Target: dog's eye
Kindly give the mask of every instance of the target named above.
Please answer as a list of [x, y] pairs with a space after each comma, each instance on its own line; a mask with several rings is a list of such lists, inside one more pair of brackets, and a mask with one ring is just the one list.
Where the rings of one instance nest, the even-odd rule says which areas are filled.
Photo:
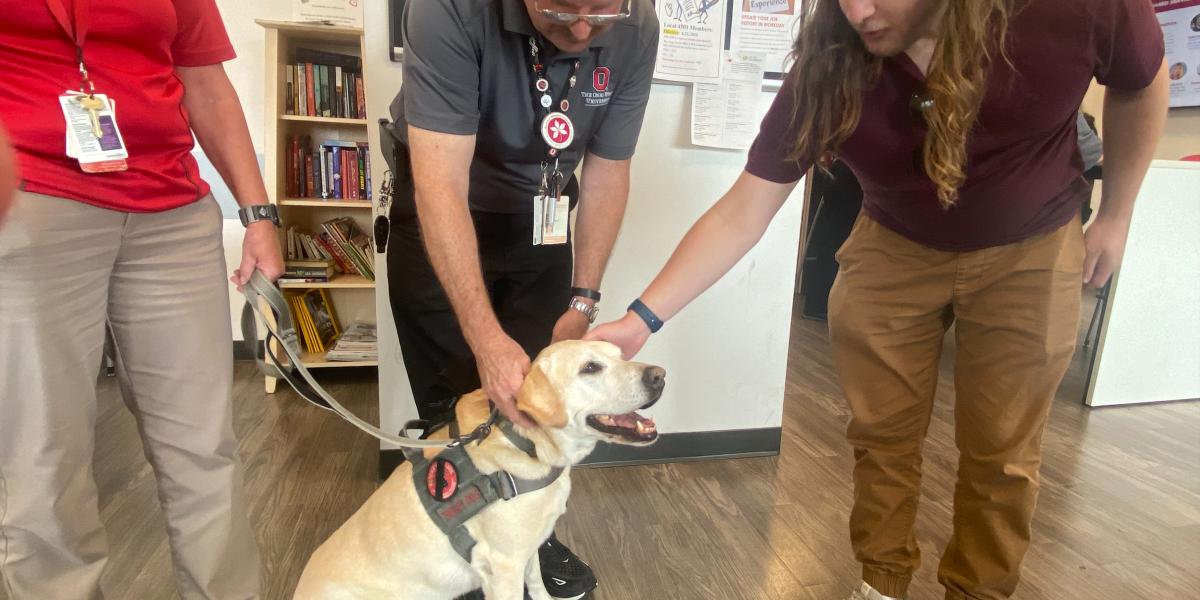
[[600, 363], [593, 361], [589, 361], [580, 369], [580, 374], [594, 374], [598, 373], [602, 371], [604, 367]]

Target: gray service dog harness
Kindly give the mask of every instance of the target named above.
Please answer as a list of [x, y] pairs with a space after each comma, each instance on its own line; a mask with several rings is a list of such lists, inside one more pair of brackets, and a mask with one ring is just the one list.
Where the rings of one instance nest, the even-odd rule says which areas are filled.
[[[518, 478], [503, 470], [485, 474], [478, 469], [467, 452], [465, 443], [455, 443], [428, 460], [421, 449], [402, 449], [412, 468], [412, 476], [417, 495], [430, 518], [449, 539], [456, 552], [469, 563], [472, 550], [476, 542], [465, 526], [466, 522], [495, 502], [509, 500], [519, 495], [543, 489], [555, 482], [564, 471], [563, 467], [553, 467], [545, 477], [537, 479]], [[533, 442], [517, 434], [510, 420], [497, 418], [494, 410], [491, 418], [475, 431], [484, 430], [480, 440], [487, 437], [493, 422], [511, 443], [531, 457], [537, 457]], [[453, 421], [450, 425], [452, 438], [457, 438]]]
[[[478, 469], [465, 450], [465, 444], [481, 441], [490, 435], [493, 426], [497, 427], [511, 443], [531, 457], [537, 457], [533, 442], [516, 433], [511, 422], [492, 409], [489, 419], [465, 436], [458, 436], [457, 425], [452, 416], [446, 426], [450, 427], [451, 440], [417, 439], [384, 431], [354, 415], [319, 385], [302, 362], [297, 336], [288, 306], [279, 289], [255, 269], [243, 290], [247, 299], [241, 323], [244, 340], [260, 340], [256, 328], [256, 314], [265, 330], [265, 337], [255, 347], [255, 358], [263, 374], [285, 380], [303, 399], [321, 408], [334, 412], [361, 430], [378, 439], [401, 448], [412, 466], [413, 480], [417, 494], [431, 519], [449, 538], [453, 547], [469, 564], [474, 541], [464, 524], [492, 503], [545, 488], [558, 479], [564, 469], [556, 466], [543, 478], [531, 480], [517, 478], [503, 470], [485, 475]], [[434, 459], [425, 459], [422, 449], [438, 448], [443, 449]], [[425, 423], [423, 438], [439, 428]], [[273, 344], [283, 351], [283, 357], [279, 356]], [[412, 421], [403, 431], [414, 428]]]

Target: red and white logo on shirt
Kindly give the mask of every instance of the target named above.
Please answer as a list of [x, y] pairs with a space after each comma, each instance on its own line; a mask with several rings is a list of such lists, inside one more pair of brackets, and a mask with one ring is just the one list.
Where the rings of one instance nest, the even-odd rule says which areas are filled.
[[593, 71], [593, 90], [582, 89], [580, 94], [585, 106], [594, 107], [601, 107], [608, 104], [612, 96], [612, 74], [609, 67], [601, 66], [597, 66]]
[[593, 87], [598, 92], [605, 92], [609, 85], [611, 74], [610, 69], [607, 67], [599, 66], [593, 72]]

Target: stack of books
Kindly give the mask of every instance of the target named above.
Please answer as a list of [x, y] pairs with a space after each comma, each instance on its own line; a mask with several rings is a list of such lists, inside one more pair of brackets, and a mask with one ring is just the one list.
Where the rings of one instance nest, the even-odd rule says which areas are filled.
[[285, 159], [285, 193], [291, 198], [316, 198], [334, 200], [371, 200], [370, 152], [366, 142], [327, 140], [314, 147], [310, 136], [287, 136], [288, 150]]
[[314, 236], [300, 231], [294, 226], [287, 228], [287, 260], [292, 261], [331, 261], [341, 273], [356, 274], [372, 281], [375, 279], [374, 268], [374, 254], [371, 247], [371, 240], [360, 230], [352, 219], [344, 216], [322, 223], [322, 232]]
[[333, 347], [326, 355], [326, 360], [333, 362], [365, 362], [378, 360], [378, 345], [375, 325], [359, 321], [352, 324], [340, 335]]
[[298, 47], [295, 51], [295, 63], [285, 67], [286, 93], [284, 106], [286, 114], [306, 116], [366, 119], [366, 112], [361, 60], [356, 56]]
[[285, 273], [277, 282], [281, 284], [290, 283], [324, 283], [329, 281], [338, 271], [334, 260], [322, 259], [316, 260], [285, 260]]
[[333, 342], [340, 333], [338, 322], [333, 306], [325, 289], [312, 289], [299, 293], [289, 294], [287, 298], [304, 347], [309, 353], [322, 354], [331, 348]]

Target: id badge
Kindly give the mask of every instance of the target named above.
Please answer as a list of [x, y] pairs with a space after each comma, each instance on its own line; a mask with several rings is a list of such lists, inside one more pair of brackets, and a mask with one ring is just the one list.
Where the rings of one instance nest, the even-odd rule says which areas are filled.
[[83, 172], [98, 173], [125, 171], [128, 167], [126, 160], [129, 156], [115, 117], [115, 104], [104, 94], [87, 95], [68, 92], [59, 97], [66, 125], [66, 154], [78, 160]]
[[534, 198], [533, 225], [533, 245], [555, 245], [567, 243], [569, 216], [569, 197], [561, 196], [556, 199], [550, 196], [540, 195]]

